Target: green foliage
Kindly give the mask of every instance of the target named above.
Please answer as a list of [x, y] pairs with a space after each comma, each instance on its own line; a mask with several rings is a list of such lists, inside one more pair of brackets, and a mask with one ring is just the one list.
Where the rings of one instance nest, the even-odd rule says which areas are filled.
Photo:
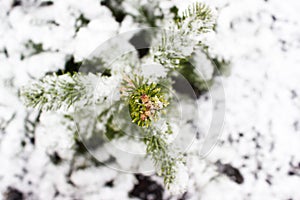
[[187, 63], [183, 63], [179, 69], [178, 68], [179, 73], [185, 77], [191, 84], [194, 90], [196, 90], [199, 92], [203, 92], [208, 91], [209, 87], [211, 84], [210, 80], [203, 80], [199, 75], [195, 73], [195, 66], [194, 66], [189, 62], [185, 62]]
[[[132, 75], [133, 78], [125, 77], [119, 82], [121, 78], [115, 71], [110, 69], [102, 58], [97, 58], [85, 61], [84, 66], [91, 73], [87, 75], [78, 72], [79, 66], [83, 63], [75, 63], [73, 56], [67, 62], [64, 71], [60, 71], [56, 74], [46, 76], [42, 79], [34, 82], [29, 86], [22, 88], [20, 92], [26, 106], [47, 110], [69, 109], [73, 105], [77, 103], [82, 107], [90, 104], [95, 101], [93, 98], [95, 87], [99, 82], [103, 82], [108, 77], [117, 83], [114, 87], [105, 86], [113, 82], [108, 82], [103, 84], [103, 103], [112, 89], [116, 89], [121, 83], [121, 87], [117, 89], [120, 94], [120, 99], [114, 100], [113, 105], [105, 105], [100, 108], [100, 114], [97, 113], [97, 119], [91, 119], [98, 123], [102, 123], [103, 127], [100, 132], [95, 131], [94, 136], [105, 130], [106, 137], [110, 140], [125, 136], [123, 132], [130, 122], [139, 125], [134, 127], [138, 129], [146, 146], [146, 152], [152, 159], [157, 169], [159, 175], [163, 177], [165, 185], [169, 186], [175, 181], [177, 170], [177, 165], [184, 163], [183, 156], [179, 153], [175, 152], [174, 147], [167, 142], [173, 131], [171, 126], [168, 122], [169, 118], [164, 122], [167, 127], [165, 130], [158, 129], [155, 123], [162, 115], [169, 111], [171, 106], [167, 107], [170, 101], [170, 91], [164, 91], [163, 87], [172, 85], [172, 78], [174, 70], [178, 71], [181, 74], [191, 83], [193, 88], [201, 91], [206, 91], [212, 82], [212, 80], [204, 81], [195, 72], [195, 68], [190, 62], [196, 51], [201, 50], [208, 54], [208, 48], [201, 39], [202, 34], [212, 31], [215, 25], [215, 19], [212, 10], [204, 4], [196, 3], [180, 14], [177, 7], [173, 7], [169, 10], [173, 15], [173, 21], [169, 31], [164, 31], [155, 38], [148, 39], [153, 43], [150, 49], [150, 58], [164, 66], [170, 76], [164, 80], [159, 80], [156, 82], [151, 82], [140, 75]], [[135, 21], [153, 26], [157, 26], [157, 20], [163, 18], [163, 13], [155, 2], [151, 7], [141, 6], [137, 9], [137, 15], [131, 15]], [[76, 33], [80, 28], [88, 25], [89, 20], [81, 14], [76, 21]], [[43, 51], [43, 45], [30, 42], [28, 47], [34, 49], [34, 54]], [[217, 62], [219, 60], [214, 59], [217, 65], [215, 69], [224, 70], [225, 61]], [[121, 10], [117, 9], [113, 14], [119, 16], [121, 22], [126, 14]], [[103, 1], [103, 5], [114, 7], [112, 1]], [[78, 148], [83, 146], [75, 136]], [[118, 62], [125, 65], [127, 57]], [[97, 92], [97, 98], [102, 95], [100, 89]], [[126, 117], [121, 113], [122, 109], [126, 111]], [[158, 14], [154, 14], [151, 10], [157, 10]], [[128, 116], [128, 110], [123, 108], [128, 106], [129, 110]], [[100, 99], [95, 100], [99, 103]], [[121, 3], [121, 0], [115, 1]], [[56, 160], [56, 154], [53, 158]], [[93, 74], [93, 77], [88, 75]]]
[[212, 58], [214, 59], [212, 59], [215, 65], [216, 65], [216, 69], [219, 71], [214, 73], [217, 75], [221, 75], [219, 74], [225, 75], [229, 75], [230, 73], [230, 62], [224, 59]]
[[84, 96], [85, 86], [80, 80], [80, 75], [78, 74], [71, 75], [67, 74], [60, 76], [54, 74], [46, 76], [42, 79], [31, 84], [30, 87], [23, 87], [20, 92], [26, 106], [29, 107], [38, 108], [44, 110], [57, 110], [61, 108], [67, 109], [77, 101], [81, 100]]
[[170, 103], [165, 99], [165, 98], [161, 88], [158, 84], [154, 83], [149, 84], [143, 83], [143, 79], [139, 79], [135, 81], [129, 80], [131, 84], [131, 92], [129, 98], [129, 109], [131, 118], [133, 123], [135, 123], [139, 126], [144, 127], [150, 127], [152, 120], [157, 120], [159, 112]]
[[[133, 16], [134, 20], [142, 24], [145, 24], [151, 27], [157, 27], [157, 20], [159, 20], [163, 19], [163, 14], [160, 8], [159, 9], [158, 1], [155, 1], [151, 4], [143, 5], [138, 8], [137, 10], [139, 14], [137, 16]], [[155, 14], [155, 13], [159, 13], [160, 14]]]
[[182, 17], [178, 18], [178, 19], [176, 22], [179, 27], [181, 27], [184, 22], [189, 20], [189, 27], [192, 28], [192, 22], [197, 20], [198, 21], [203, 22], [203, 27], [197, 27], [199, 32], [203, 31], [206, 29], [212, 29], [214, 25], [214, 23], [211, 23], [210, 26], [207, 26], [210, 21], [214, 20], [213, 17], [212, 10], [206, 5], [202, 3], [197, 2], [190, 6], [183, 12]]
[[[43, 44], [41, 43], [35, 43], [34, 41], [30, 40], [29, 39], [27, 43], [25, 43], [25, 47], [30, 51], [29, 55], [26, 55], [29, 57], [40, 53], [44, 51], [45, 51], [43, 47]], [[23, 59], [27, 56], [22, 55], [21, 58], [22, 59]]]
[[176, 25], [178, 29], [183, 31], [183, 33], [189, 35], [194, 34], [194, 37], [195, 36], [208, 32], [213, 31], [214, 28], [216, 23], [215, 15], [214, 15], [212, 10], [206, 5], [202, 3], [197, 2], [187, 8], [181, 15], [182, 16], [177, 16], [174, 20]]
[[115, 128], [114, 124], [113, 123], [113, 116], [110, 116], [107, 122], [105, 128], [106, 126], [106, 131], [105, 133], [106, 137], [110, 140], [124, 136], [124, 133], [120, 130]]
[[44, 51], [43, 48], [43, 47], [42, 43], [35, 43], [31, 40], [29, 40], [25, 45], [25, 47], [33, 50], [32, 54], [31, 55], [37, 54], [43, 51]]
[[151, 49], [151, 53], [155, 61], [172, 70], [174, 69], [178, 69], [182, 64], [187, 62], [195, 51], [200, 48], [207, 48], [203, 43], [200, 36], [204, 33], [212, 31], [215, 25], [215, 19], [212, 11], [209, 7], [204, 4], [196, 3], [186, 9], [181, 15], [178, 14], [178, 10], [175, 6], [170, 10], [174, 15], [174, 23], [170, 25], [169, 30], [161, 32], [161, 36], [156, 42]]
[[168, 187], [172, 184], [176, 176], [177, 169], [177, 164], [182, 161], [182, 157], [180, 156], [175, 157], [170, 154], [172, 154], [172, 150], [162, 137], [164, 137], [163, 133], [159, 133], [155, 135], [153, 133], [149, 133], [149, 136], [144, 139], [144, 141], [147, 146], [146, 150], [149, 155], [151, 155], [153, 161], [158, 171], [158, 174], [164, 178], [164, 184]]

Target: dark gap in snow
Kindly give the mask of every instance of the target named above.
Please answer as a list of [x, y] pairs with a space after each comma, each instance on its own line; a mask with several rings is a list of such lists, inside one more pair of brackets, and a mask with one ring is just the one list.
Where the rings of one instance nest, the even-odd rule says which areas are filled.
[[217, 161], [216, 164], [217, 167], [219, 172], [225, 175], [231, 179], [233, 181], [239, 184], [242, 184], [244, 182], [244, 178], [239, 170], [240, 169], [238, 169], [234, 167], [230, 164], [224, 164], [219, 161]]
[[16, 115], [16, 113], [13, 113], [11, 117], [7, 120], [5, 120], [1, 118], [0, 121], [0, 130], [4, 135], [6, 132], [6, 130], [10, 123], [15, 119]]
[[262, 164], [260, 161], [257, 161], [257, 170], [259, 171], [263, 169]]
[[294, 176], [295, 174], [295, 172], [293, 171], [289, 171], [288, 174], [290, 176]]
[[123, 0], [103, 0], [102, 2], [101, 0], [101, 5], [104, 6], [105, 6], [111, 11], [113, 16], [114, 16], [116, 21], [120, 23], [122, 22], [126, 15], [126, 13], [125, 13], [123, 8], [121, 6]]
[[179, 11], [177, 7], [175, 6], [174, 6], [170, 8], [170, 13], [173, 13], [174, 17], [173, 18], [174, 21], [178, 20], [180, 17], [178, 14], [178, 10]]
[[258, 173], [257, 172], [253, 172], [253, 175], [256, 180], [258, 180]]
[[177, 199], [180, 200], [185, 200], [189, 199], [188, 193], [186, 192], [179, 198]]
[[56, 187], [55, 190], [54, 196], [55, 198], [59, 196], [60, 194], [59, 189], [58, 191]]
[[80, 140], [77, 135], [75, 138], [75, 143], [74, 148], [77, 155], [85, 155], [87, 160], [90, 160], [93, 164], [93, 165], [97, 167], [102, 165], [105, 164], [111, 163], [116, 161], [115, 157], [110, 156], [107, 160], [101, 162], [96, 159], [98, 158], [96, 158], [90, 154], [81, 140]]
[[75, 145], [74, 143], [76, 153], [80, 155], [84, 154], [88, 152], [86, 148], [79, 138], [76, 137], [75, 140]]
[[22, 5], [22, 1], [20, 0], [14, 0], [11, 5], [12, 8], [19, 6], [21, 6]]
[[273, 151], [275, 147], [275, 143], [272, 141], [270, 145], [269, 153], [270, 152], [272, 152]]
[[298, 95], [296, 91], [295, 90], [291, 90], [291, 98], [294, 99], [297, 97], [298, 97]]
[[247, 22], [252, 23], [253, 23], [253, 19], [249, 17], [247, 18]]
[[57, 165], [61, 163], [62, 159], [59, 154], [55, 151], [53, 154], [49, 155], [51, 162], [55, 165]]
[[55, 26], [60, 26], [60, 24], [54, 20], [49, 20], [46, 22]]
[[138, 51], [139, 57], [140, 58], [141, 58], [148, 54], [149, 50], [149, 48], [144, 48], [150, 46], [149, 41], [147, 38], [149, 36], [145, 30], [134, 35], [129, 41], [136, 49]]
[[139, 181], [129, 193], [129, 197], [134, 197], [138, 198], [142, 200], [155, 200], [157, 199], [162, 200], [163, 198], [163, 191], [164, 191], [162, 186], [156, 182], [150, 179], [150, 177], [144, 176], [140, 174], [136, 174], [136, 179]]
[[78, 32], [80, 28], [85, 27], [89, 24], [90, 20], [87, 18], [82, 14], [80, 14], [80, 16], [76, 19], [75, 26], [75, 30], [76, 34]]
[[290, 176], [299, 176], [300, 178], [300, 162], [296, 163], [298, 162], [294, 163], [294, 157], [292, 157], [290, 163], [289, 161], [290, 169], [287, 174]]
[[26, 141], [22, 140], [21, 142], [21, 146], [24, 147], [26, 146]]
[[231, 145], [232, 144], [234, 140], [233, 139], [231, 134], [230, 133], [228, 137], [228, 141]]
[[38, 43], [33, 41], [34, 40], [29, 39], [31, 40], [29, 40], [24, 44], [25, 48], [30, 50], [30, 54], [26, 57], [28, 57], [39, 54], [45, 51], [45, 50], [42, 43]]
[[230, 29], [234, 30], [234, 24], [231, 20], [230, 25]]
[[113, 74], [111, 74], [111, 69], [106, 69], [102, 72], [101, 76], [105, 76], [109, 77]]
[[198, 130], [196, 134], [196, 139], [200, 139], [200, 134]]
[[22, 171], [24, 175], [28, 173], [28, 170], [24, 167], [23, 166]]
[[0, 51], [0, 53], [3, 53], [7, 59], [8, 57], [9, 59], [9, 55], [6, 47], [3, 47], [3, 50]]
[[181, 78], [172, 77], [172, 81], [174, 82], [172, 88], [173, 86], [174, 90], [180, 93], [189, 95], [192, 98], [198, 98], [206, 93], [206, 91], [202, 89], [199, 88], [185, 77], [189, 82], [190, 86], [191, 85], [193, 92], [190, 92], [190, 90], [187, 90], [185, 86], [186, 84], [186, 80], [184, 80]]
[[35, 135], [36, 129], [40, 121], [41, 111], [36, 112], [38, 113], [28, 113], [25, 118], [24, 128], [25, 130], [25, 137], [30, 140], [28, 141], [33, 145], [35, 145]]
[[113, 187], [114, 185], [114, 180], [109, 180], [111, 181], [107, 181], [105, 184], [106, 187]]
[[43, 7], [50, 6], [54, 4], [54, 2], [52, 1], [45, 1], [41, 2], [40, 6]]
[[67, 175], [66, 173], [66, 182], [72, 186], [74, 187], [78, 187], [76, 185], [71, 179], [72, 174], [75, 169], [74, 170], [73, 162], [70, 166], [70, 170], [69, 168]]
[[66, 62], [63, 70], [61, 70], [61, 69], [56, 72], [57, 75], [61, 75], [67, 73], [73, 74], [79, 71], [80, 65], [81, 67], [81, 62], [75, 62], [74, 56], [72, 55], [71, 57], [70, 55]]
[[15, 188], [9, 186], [4, 194], [4, 196], [5, 200], [24, 200], [24, 196], [22, 192]]

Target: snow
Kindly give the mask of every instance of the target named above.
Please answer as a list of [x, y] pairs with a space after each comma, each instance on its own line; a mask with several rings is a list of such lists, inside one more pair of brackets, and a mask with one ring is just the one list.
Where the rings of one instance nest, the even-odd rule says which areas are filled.
[[[187, 180], [187, 199], [230, 199], [300, 199], [299, 187], [300, 183], [299, 155], [300, 137], [299, 119], [300, 70], [299, 66], [300, 58], [299, 1], [295, 0], [282, 1], [278, 0], [210, 0], [205, 2], [217, 8], [218, 20], [217, 33], [208, 41], [213, 47], [210, 51], [231, 61], [231, 74], [223, 79], [226, 99], [226, 116], [223, 130], [218, 139], [217, 144], [208, 156], [200, 160], [198, 154], [202, 146], [201, 141], [194, 141], [189, 151], [190, 156], [187, 161], [188, 182], [184, 172], [178, 181], [176, 191], [182, 191]], [[68, 56], [73, 54], [76, 61], [81, 61], [103, 42], [121, 32], [135, 30], [139, 25], [128, 15], [120, 25], [115, 19], [109, 9], [95, 0], [81, 1], [54, 1], [52, 6], [39, 7], [37, 2], [27, 1], [21, 6], [11, 7], [12, 1], [0, 1], [0, 164], [0, 200], [9, 186], [15, 187], [29, 199], [130, 199], [128, 194], [137, 182], [134, 174], [120, 172], [102, 165], [96, 167], [87, 154], [79, 155], [75, 153], [74, 134], [74, 124], [70, 124], [60, 113], [45, 112], [37, 119], [38, 113], [24, 107], [18, 96], [18, 89], [33, 79], [38, 79], [48, 72], [53, 72], [63, 68]], [[210, 124], [212, 111], [211, 96], [200, 97], [199, 130], [206, 134]], [[219, 173], [215, 164], [218, 160], [224, 164], [228, 163], [238, 169], [245, 181], [239, 185], [223, 173]], [[44, 52], [32, 55], [32, 51], [24, 46], [29, 40], [43, 45]], [[182, 10], [194, 1], [176, 1], [162, 1], [162, 7], [167, 8], [174, 4]], [[90, 20], [87, 26], [75, 31], [75, 23], [80, 14]], [[49, 157], [56, 152], [62, 161], [59, 165], [54, 164]], [[113, 80], [108, 80], [102, 84], [118, 84]], [[119, 165], [128, 164], [124, 158], [119, 161]], [[204, 76], [211, 77], [211, 71], [204, 71]], [[106, 183], [113, 180], [113, 187], [107, 187]], [[35, 139], [34, 144], [30, 139], [32, 133]], [[128, 143], [132, 149], [137, 148], [134, 144]], [[165, 196], [172, 195], [167, 190]], [[55, 21], [58, 26], [48, 21]]]

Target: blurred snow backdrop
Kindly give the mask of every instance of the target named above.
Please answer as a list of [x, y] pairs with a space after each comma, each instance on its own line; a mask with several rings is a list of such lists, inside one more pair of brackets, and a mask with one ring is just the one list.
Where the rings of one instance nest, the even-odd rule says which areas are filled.
[[[80, 143], [74, 139], [74, 126], [60, 114], [48, 112], [42, 113], [24, 108], [18, 97], [18, 88], [32, 79], [38, 79], [48, 73], [67, 70], [72, 68], [99, 45], [109, 38], [119, 33], [143, 26], [159, 25], [140, 17], [136, 9], [141, 6], [147, 9], [156, 5], [150, 1], [128, 0], [86, 0], [82, 1], [70, 0], [45, 1], [23, 0], [0, 0], [0, 181], [0, 199], [18, 200], [25, 199], [35, 200], [44, 199], [88, 200], [139, 199], [188, 199], [221, 200], [261, 199], [300, 200], [300, 104], [299, 100], [300, 90], [300, 0], [209, 0], [208, 4], [216, 7], [219, 13], [217, 31], [213, 45], [218, 54], [232, 61], [231, 75], [223, 79], [226, 95], [226, 117], [224, 129], [217, 145], [205, 160], [201, 160], [196, 156], [190, 158], [188, 165], [190, 178], [187, 192], [180, 196], [171, 196], [161, 185], [161, 180], [155, 176], [148, 177], [140, 174], [128, 174], [112, 170], [102, 165], [88, 155]], [[172, 1], [162, 0], [159, 5], [163, 12], [176, 4], [180, 11], [193, 1], [180, 0]], [[153, 8], [151, 14], [155, 19], [157, 10]], [[205, 99], [210, 98], [204, 96], [202, 102], [205, 108]]]

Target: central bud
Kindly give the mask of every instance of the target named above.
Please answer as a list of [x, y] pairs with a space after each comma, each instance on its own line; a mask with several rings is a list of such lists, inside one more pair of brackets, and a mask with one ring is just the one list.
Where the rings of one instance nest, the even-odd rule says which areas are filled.
[[160, 87], [155, 83], [150, 83], [152, 84], [143, 84], [139, 86], [133, 90], [129, 98], [129, 105], [130, 115], [132, 119], [132, 122], [137, 124], [139, 126], [144, 127], [149, 127], [151, 124], [151, 122], [157, 120], [162, 110], [169, 104], [167, 100], [166, 100], [162, 91]]

